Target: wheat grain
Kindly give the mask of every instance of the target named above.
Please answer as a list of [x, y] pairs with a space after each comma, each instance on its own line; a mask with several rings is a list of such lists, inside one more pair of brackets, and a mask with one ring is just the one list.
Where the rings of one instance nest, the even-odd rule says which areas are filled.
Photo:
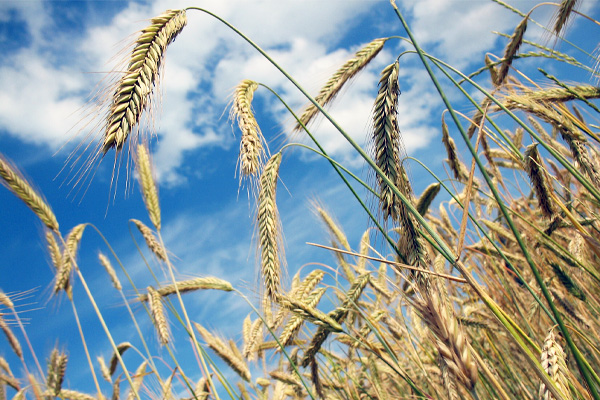
[[151, 229], [144, 224], [140, 221], [136, 219], [130, 219], [136, 226], [142, 235], [145, 240], [148, 247], [160, 260], [165, 261], [167, 260], [167, 254], [165, 249], [159, 243]]
[[58, 233], [59, 227], [56, 217], [50, 207], [43, 198], [22, 175], [17, 168], [12, 165], [4, 156], [0, 154], [0, 176], [2, 179], [0, 182], [5, 186], [27, 205], [50, 230]]
[[[345, 62], [333, 75], [321, 89], [315, 100], [320, 106], [324, 106], [333, 100], [347, 82], [348, 82], [358, 73], [367, 66], [370, 62], [382, 49], [387, 39], [381, 38], [374, 40], [358, 51], [353, 58]], [[297, 123], [294, 129], [296, 131], [303, 130], [302, 125], [307, 126], [312, 119], [316, 116], [319, 111], [315, 104], [309, 104], [299, 118], [302, 124]]]
[[281, 153], [277, 153], [271, 157], [265, 166], [262, 174], [260, 178], [260, 184], [258, 206], [258, 218], [259, 244], [261, 256], [261, 274], [263, 278], [264, 286], [264, 296], [274, 301], [279, 291], [281, 268], [281, 259], [282, 255], [279, 247], [280, 239], [280, 232], [278, 215], [276, 203], [276, 189], [278, 177], [278, 172], [281, 161]]
[[148, 150], [145, 144], [139, 144], [137, 147], [137, 153], [136, 166], [142, 190], [143, 198], [151, 220], [156, 230], [160, 232], [161, 226], [161, 216], [157, 189], [152, 170], [152, 165]]
[[187, 23], [186, 11], [182, 10], [167, 10], [161, 15], [152, 19], [150, 25], [141, 31], [131, 55], [127, 69], [118, 83], [113, 96], [106, 123], [106, 128], [101, 152], [105, 153], [112, 148], [120, 150], [139, 122], [142, 114], [146, 108], [151, 105], [154, 89], [158, 83], [167, 47], [174, 40]]
[[151, 285], [147, 289], [147, 294], [148, 302], [153, 319], [153, 322], [158, 334], [159, 339], [162, 345], [167, 345], [170, 340], [168, 325], [162, 302], [162, 298]]

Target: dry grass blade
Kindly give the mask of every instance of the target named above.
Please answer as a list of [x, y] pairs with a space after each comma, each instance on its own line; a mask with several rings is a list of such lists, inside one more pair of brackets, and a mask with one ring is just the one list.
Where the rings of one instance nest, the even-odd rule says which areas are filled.
[[556, 210], [551, 200], [550, 191], [551, 193], [551, 186], [549, 179], [538, 151], [537, 150], [537, 144], [533, 144], [528, 146], [525, 152], [525, 164], [527, 172], [530, 178], [535, 193], [538, 200], [538, 204], [543, 215], [548, 218], [552, 218], [556, 214]]
[[[163, 286], [155, 290], [161, 297], [172, 295], [178, 292], [183, 293], [199, 290], [205, 290], [209, 289], [227, 291], [233, 291], [233, 286], [229, 282], [218, 278], [210, 277], [197, 278], [175, 282], [177, 283]], [[147, 300], [148, 296], [144, 294], [139, 294], [138, 300], [143, 302]]]
[[264, 295], [274, 301], [279, 291], [281, 268], [280, 233], [279, 221], [276, 203], [276, 189], [278, 176], [278, 172], [281, 161], [281, 153], [276, 153], [266, 164], [260, 179], [260, 183], [258, 207], [258, 218], [259, 244], [261, 256], [261, 274], [263, 278], [264, 286]]
[[[400, 151], [401, 141], [397, 117], [398, 98], [400, 91], [398, 80], [399, 65], [397, 61], [385, 68], [381, 73], [378, 94], [375, 101], [373, 116], [373, 131], [372, 138], [375, 160], [377, 165], [388, 179], [396, 185], [401, 179]], [[401, 202], [381, 177], [377, 175], [377, 180], [380, 190], [380, 205], [384, 219], [392, 218], [394, 222], [398, 220], [399, 207]]]
[[0, 154], [0, 176], [2, 179], [0, 182], [5, 186], [27, 205], [49, 229], [58, 233], [59, 229], [59, 225], [55, 216], [49, 205], [45, 201], [41, 195], [37, 192], [14, 166]]
[[115, 90], [106, 123], [106, 128], [102, 148], [104, 154], [113, 147], [119, 151], [127, 140], [131, 132], [139, 123], [143, 111], [151, 104], [154, 88], [158, 85], [158, 81], [167, 46], [174, 40], [187, 23], [186, 11], [182, 10], [168, 10], [161, 15], [152, 19], [150, 25], [141, 31], [131, 55], [127, 69], [120, 80]]
[[144, 201], [149, 214], [150, 219], [158, 232], [161, 228], [161, 216], [157, 189], [152, 170], [152, 165], [148, 150], [145, 144], [139, 144], [137, 147], [137, 155], [136, 166], [138, 173]]
[[505, 81], [508, 75], [508, 72], [514, 58], [523, 42], [524, 35], [527, 28], [529, 17], [529, 13], [516, 27], [505, 50], [503, 59], [502, 63], [498, 69], [497, 76], [496, 86], [502, 85]]
[[167, 254], [165, 249], [159, 243], [151, 229], [144, 224], [140, 221], [136, 219], [130, 220], [135, 224], [145, 240], [148, 247], [160, 260], [165, 261], [167, 260]]
[[245, 380], [250, 383], [251, 377], [248, 367], [245, 362], [232, 351], [230, 347], [226, 345], [223, 341], [213, 335], [201, 325], [195, 322], [194, 325], [209, 347], [215, 351], [229, 366]]
[[263, 137], [253, 112], [251, 105], [254, 93], [258, 87], [258, 83], [251, 80], [244, 80], [239, 83], [234, 92], [232, 108], [230, 114], [230, 119], [235, 119], [242, 134], [240, 145], [240, 150], [238, 162], [240, 173], [240, 180], [244, 176], [257, 175], [264, 161], [265, 155], [265, 150], [263, 146]]
[[[368, 65], [368, 64], [382, 49], [387, 39], [382, 38], [374, 40], [356, 53], [353, 58], [347, 61], [339, 68], [323, 87], [315, 98], [316, 101], [319, 105], [324, 106], [333, 100], [345, 84], [355, 76], [359, 72]], [[318, 113], [318, 109], [314, 104], [310, 104], [303, 112], [300, 117], [300, 120], [305, 127]], [[302, 130], [302, 125], [297, 124], [293, 130], [298, 131]]]
[[170, 336], [169, 333], [168, 325], [162, 302], [162, 298], [156, 291], [153, 287], [149, 286], [147, 289], [148, 304], [153, 318], [153, 322], [155, 327], [158, 334], [159, 339], [162, 345], [168, 345]]

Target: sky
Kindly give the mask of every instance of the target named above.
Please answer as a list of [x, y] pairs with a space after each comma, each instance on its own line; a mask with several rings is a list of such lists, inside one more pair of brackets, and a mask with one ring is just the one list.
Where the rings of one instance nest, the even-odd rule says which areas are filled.
[[[196, 4], [190, 1], [0, 1], [0, 154], [13, 161], [44, 195], [57, 216], [63, 235], [79, 223], [90, 222], [104, 234], [140, 288], [153, 283], [131, 237], [143, 244], [128, 222], [132, 217], [150, 224], [136, 183], [125, 188], [126, 167], [122, 167], [118, 185], [111, 186], [114, 151], [107, 153], [85, 191], [73, 186], [64, 163], [79, 143], [98, 140], [101, 132], [94, 128], [103, 115], [90, 100], [128, 52], [137, 32], [162, 11]], [[250, 298], [256, 298], [257, 266], [253, 203], [244, 188], [239, 189], [236, 167], [240, 133], [228, 119], [230, 96], [241, 79], [251, 79], [275, 89], [295, 111], [308, 102], [270, 63], [224, 25], [204, 13], [189, 10], [187, 26], [168, 49], [160, 89], [160, 111], [154, 114], [155, 134], [151, 142], [162, 213], [165, 244], [173, 256], [179, 277], [214, 276], [228, 280]], [[359, 0], [251, 1], [203, 1], [201, 6], [229, 21], [262, 47], [309, 92], [315, 94], [333, 72], [358, 49], [377, 37], [406, 36], [388, 1]], [[89, 391], [89, 378], [68, 299], [51, 295], [53, 272], [45, 247], [43, 226], [29, 210], [4, 188], [0, 192], [0, 290], [14, 295], [35, 351], [43, 361], [55, 345], [68, 349], [72, 357], [67, 372], [69, 387]], [[284, 233], [289, 276], [313, 262], [332, 264], [332, 254], [306, 246], [306, 242], [328, 243], [327, 235], [311, 206], [316, 200], [336, 217], [355, 248], [368, 225], [367, 217], [325, 161], [300, 148], [285, 151], [281, 167], [277, 200]], [[491, 32], [511, 33], [520, 18], [492, 1], [460, 0], [397, 1], [423, 49], [467, 72], [481, 67], [486, 51], [500, 55], [507, 40]], [[400, 85], [399, 122], [406, 151], [442, 173], [445, 155], [440, 140], [441, 103], [415, 55], [407, 54], [400, 59]], [[371, 110], [381, 70], [407, 48], [407, 44], [393, 38], [329, 109], [333, 116], [361, 146], [368, 143]], [[135, 339], [124, 308], [97, 260], [98, 251], [109, 253], [100, 236], [89, 227], [82, 240], [79, 263], [119, 342]], [[201, 299], [191, 318], [238, 339], [242, 321], [251, 308], [235, 294], [208, 292], [197, 297]], [[272, 153], [288, 140], [308, 142], [302, 137], [291, 137], [292, 118], [268, 91], [259, 87], [253, 103], [257, 118]], [[312, 131], [331, 156], [365, 177], [366, 166], [333, 127], [321, 120]], [[91, 354], [110, 357], [110, 349], [80, 285], [75, 286], [75, 302], [88, 336], [94, 339]], [[413, 164], [411, 172], [417, 194], [434, 180]], [[532, 16], [542, 23], [548, 22], [554, 9], [542, 6]], [[579, 36], [592, 28], [589, 22], [576, 19], [571, 28]], [[0, 337], [0, 354], [19, 367], [4, 340]], [[583, 1], [580, 10], [598, 14], [598, 1]], [[525, 12], [537, 2], [524, 0], [509, 2]], [[543, 36], [540, 29], [532, 26], [525, 36], [537, 41]], [[141, 326], [158, 350], [158, 342], [149, 324]], [[473, 112], [473, 106], [458, 106], [459, 111]], [[589, 60], [580, 54], [573, 54], [587, 64]], [[480, 79], [489, 87], [486, 74]]]

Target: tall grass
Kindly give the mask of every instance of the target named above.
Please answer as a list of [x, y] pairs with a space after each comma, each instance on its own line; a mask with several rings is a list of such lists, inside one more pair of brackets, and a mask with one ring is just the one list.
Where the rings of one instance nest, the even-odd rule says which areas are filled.
[[[110, 245], [98, 257], [131, 316], [130, 327], [139, 336], [134, 344], [120, 341], [107, 325], [78, 265], [77, 254], [95, 229], [82, 222], [63, 235], [49, 205], [11, 163], [0, 157], [0, 174], [4, 184], [34, 212], [47, 229], [45, 245], [56, 271], [54, 293], [66, 292], [84, 346], [95, 393], [88, 394], [68, 389], [68, 357], [61, 349], [53, 349], [44, 371], [33, 348], [27, 354], [19, 342], [28, 338], [11, 298], [0, 293], [0, 327], [21, 365], [12, 367], [0, 356], [0, 398], [71, 399], [135, 398], [240, 399], [328, 398], [337, 399], [600, 399], [600, 291], [599, 261], [600, 163], [596, 100], [600, 89], [586, 82], [573, 83], [569, 76], [559, 79], [542, 70], [545, 80], [536, 81], [519, 70], [519, 58], [535, 58], [544, 69], [567, 63], [594, 73], [595, 59], [590, 67], [553, 49], [524, 39], [533, 16], [495, 0], [523, 18], [509, 37], [503, 56], [481, 55], [482, 68], [468, 75], [425, 52], [414, 38], [402, 12], [392, 3], [391, 7], [412, 48], [382, 70], [373, 109], [372, 155], [359, 147], [323, 107], [394, 38], [376, 38], [340, 67], [313, 99], [257, 45], [220, 17], [199, 8], [166, 11], [141, 32], [113, 99], [98, 155], [132, 146], [148, 217], [154, 230], [138, 219], [132, 219], [169, 281], [140, 289]], [[287, 283], [276, 192], [278, 177], [291, 147], [309, 146], [290, 143], [270, 152], [252, 108], [253, 95], [265, 84], [244, 79], [235, 90], [231, 116], [241, 131], [239, 174], [251, 176], [256, 210], [261, 299], [244, 321], [239, 321], [243, 344], [221, 337], [190, 317], [204, 290], [219, 290], [247, 297], [225, 280], [211, 277], [180, 278], [173, 269], [168, 244], [163, 241], [159, 198], [147, 143], [139, 139], [139, 117], [151, 103], [164, 51], [185, 27], [187, 12], [202, 11], [222, 21], [274, 64], [312, 103], [302, 112], [289, 111], [297, 121], [294, 130], [304, 131], [315, 142], [313, 150], [329, 161], [371, 220], [359, 243], [351, 243], [339, 222], [321, 206], [315, 208], [330, 235], [335, 264], [300, 271]], [[429, 173], [431, 183], [420, 196], [413, 193], [406, 169], [398, 111], [399, 86], [401, 57], [418, 57], [445, 105], [439, 130], [452, 176], [440, 176], [418, 160], [410, 161]], [[377, 184], [373, 188], [327, 155], [306, 125], [321, 112], [364, 159]], [[107, 366], [102, 356], [92, 362], [71, 288], [75, 279], [82, 284], [114, 352]], [[560, 5], [543, 4], [557, 9], [555, 20], [548, 23], [548, 33], [567, 35], [569, 21], [578, 17], [576, 1], [564, 0]], [[476, 111], [470, 116], [459, 114], [445, 92], [449, 87]], [[161, 357], [145, 342], [148, 334], [141, 326], [152, 326], [162, 348]], [[142, 361], [137, 366], [124, 362], [123, 355], [136, 350]], [[181, 365], [181, 354], [188, 351], [195, 355], [196, 365]], [[137, 296], [128, 300], [121, 282], [126, 280]], [[537, 46], [538, 53], [519, 53], [524, 44]], [[375, 200], [358, 196], [362, 185]], [[472, 80], [487, 70], [489, 82]], [[175, 332], [190, 342], [172, 340]], [[147, 312], [134, 314], [132, 306]]]

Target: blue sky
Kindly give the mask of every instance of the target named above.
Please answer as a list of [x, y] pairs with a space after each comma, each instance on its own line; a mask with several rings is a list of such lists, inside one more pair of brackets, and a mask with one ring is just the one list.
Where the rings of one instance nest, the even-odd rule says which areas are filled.
[[[130, 236], [128, 220], [133, 217], [149, 223], [137, 186], [127, 192], [121, 183], [114, 199], [109, 195], [113, 153], [107, 154], [84, 197], [69, 195], [71, 188], [59, 173], [68, 154], [89, 130], [81, 121], [89, 94], [115, 64], [114, 57], [149, 20], [166, 9], [197, 4], [175, 1], [122, 2], [112, 1], [0, 1], [0, 150], [31, 179], [52, 205], [64, 234], [78, 223], [91, 222], [105, 234], [141, 288], [151, 283]], [[163, 79], [161, 112], [156, 117], [156, 139], [151, 143], [160, 190], [164, 238], [181, 276], [211, 275], [226, 279], [251, 297], [255, 291], [256, 270], [252, 206], [235, 176], [239, 134], [227, 119], [229, 97], [239, 80], [252, 79], [276, 89], [296, 110], [307, 102], [267, 61], [223, 25], [203, 13], [190, 11], [186, 28], [168, 50]], [[201, 5], [228, 20], [264, 48], [309, 91], [315, 94], [333, 71], [363, 45], [376, 38], [404, 34], [388, 1], [264, 1], [204, 1]], [[39, 358], [44, 359], [55, 344], [68, 348], [72, 358], [67, 374], [69, 386], [86, 391], [87, 372], [67, 300], [50, 297], [53, 273], [45, 248], [42, 226], [21, 202], [4, 189], [0, 191], [0, 270], [0, 288], [8, 294], [37, 289], [29, 298], [17, 301], [29, 323], [27, 329]], [[327, 163], [300, 149], [284, 153], [278, 195], [290, 275], [307, 262], [331, 263], [331, 255], [304, 245], [308, 241], [327, 243], [327, 236], [311, 210], [310, 200], [318, 199], [338, 218], [355, 247], [367, 224], [367, 218], [333, 174]], [[511, 33], [519, 18], [491, 1], [459, 0], [399, 1], [424, 49], [468, 72], [481, 65], [486, 50], [501, 54], [505, 41], [491, 31]], [[439, 139], [440, 102], [414, 55], [401, 58], [399, 121], [407, 151], [440, 172], [445, 155]], [[406, 47], [397, 40], [390, 40], [384, 50], [339, 98], [332, 108], [332, 114], [359, 143], [365, 143], [379, 72]], [[129, 326], [118, 323], [124, 312], [119, 295], [106, 289], [110, 282], [96, 260], [98, 250], [108, 253], [98, 236], [88, 228], [81, 243], [80, 264], [121, 342], [135, 338]], [[191, 317], [225, 333], [238, 333], [249, 308], [238, 298], [230, 294], [206, 293]], [[259, 88], [254, 101], [258, 122], [273, 151], [277, 150], [290, 131], [291, 118], [268, 92]], [[359, 173], [365, 170], [361, 161], [333, 128], [322, 121], [313, 131], [329, 153]], [[76, 302], [93, 342], [92, 356], [111, 354], [79, 285], [76, 289]], [[419, 192], [433, 181], [413, 165], [414, 191]], [[548, 7], [537, 10], [533, 18], [546, 23], [553, 10]], [[596, 0], [582, 3], [582, 9], [598, 13]], [[573, 29], [583, 33], [592, 27], [577, 19]], [[13, 361], [4, 340], [0, 338], [0, 354]], [[512, 1], [526, 12], [536, 1]], [[149, 324], [145, 326], [150, 342], [159, 347]], [[540, 39], [540, 29], [530, 28], [528, 38]], [[590, 62], [578, 53], [581, 62]], [[460, 110], [473, 111], [468, 105]]]

